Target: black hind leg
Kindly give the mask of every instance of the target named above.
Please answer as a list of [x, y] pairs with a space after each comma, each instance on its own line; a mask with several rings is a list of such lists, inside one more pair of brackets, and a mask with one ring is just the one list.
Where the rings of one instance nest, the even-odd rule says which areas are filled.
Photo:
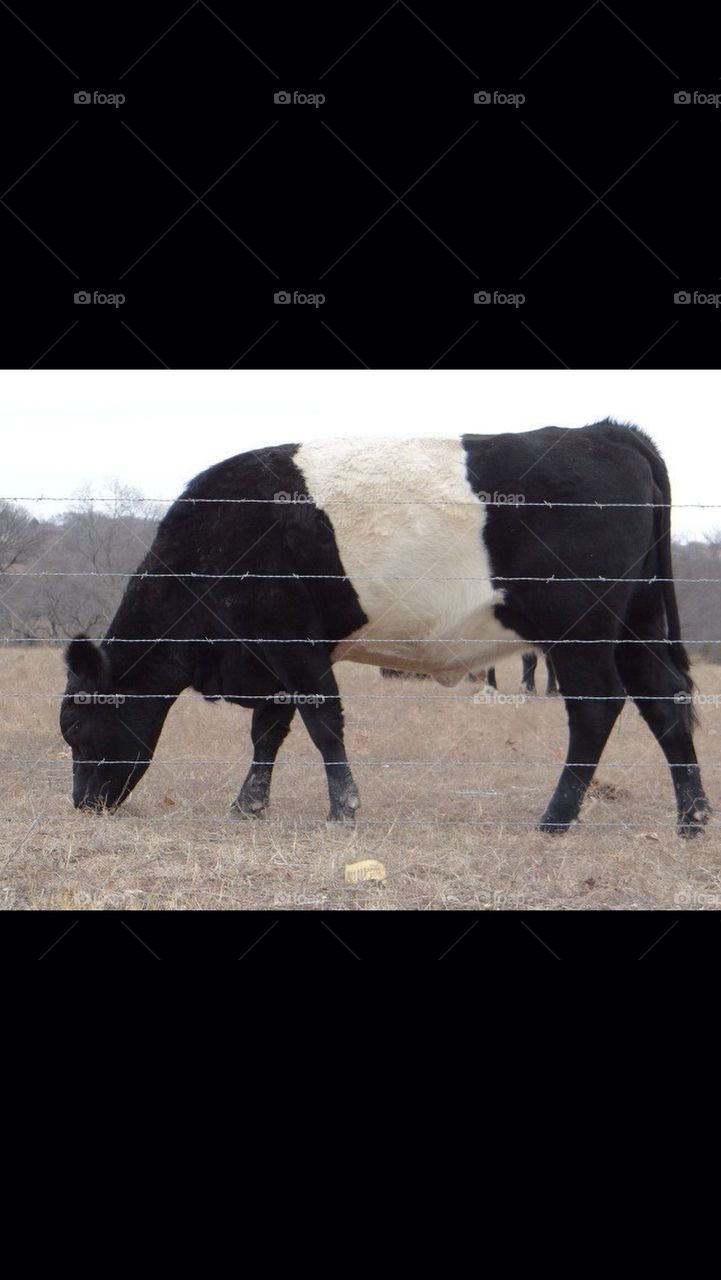
[[535, 694], [535, 676], [538, 658], [535, 653], [522, 654], [522, 663], [523, 667], [522, 678], [522, 686], [530, 694]]
[[[237, 798], [231, 806], [231, 810], [246, 818], [261, 817], [268, 804], [273, 767], [278, 751], [288, 732], [296, 708], [291, 702], [283, 702], [271, 700], [258, 702], [253, 712], [251, 727], [251, 734], [253, 745], [253, 762]], [[274, 695], [279, 698], [285, 695]]]
[[637, 644], [625, 644], [616, 649], [616, 661], [621, 678], [629, 695], [636, 700], [639, 711], [659, 743], [669, 765], [676, 796], [679, 835], [696, 836], [708, 819], [711, 808], [703, 788], [693, 740], [693, 721], [689, 678], [674, 662], [668, 651], [658, 652]]
[[[586, 791], [591, 781], [602, 752], [623, 703], [624, 692], [611, 651], [589, 665], [587, 656], [574, 654], [570, 645], [563, 649], [556, 661], [556, 670], [561, 692], [565, 699], [569, 728], [569, 740], [567, 758], [557, 786], [540, 824], [540, 829], [550, 834], [562, 834], [577, 817]], [[583, 698], [610, 698], [610, 700], [584, 701]]]

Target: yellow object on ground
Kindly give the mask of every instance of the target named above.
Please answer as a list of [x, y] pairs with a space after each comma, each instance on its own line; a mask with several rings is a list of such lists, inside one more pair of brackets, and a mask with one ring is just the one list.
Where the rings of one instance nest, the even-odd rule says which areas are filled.
[[345, 881], [350, 884], [368, 880], [383, 881], [386, 877], [386, 869], [383, 863], [374, 859], [366, 859], [345, 864]]

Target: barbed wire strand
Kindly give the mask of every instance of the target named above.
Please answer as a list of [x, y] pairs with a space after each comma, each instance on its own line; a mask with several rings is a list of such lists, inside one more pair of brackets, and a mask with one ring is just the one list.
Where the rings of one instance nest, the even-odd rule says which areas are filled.
[[[449, 760], [436, 758], [412, 760], [357, 759], [353, 759], [353, 768], [364, 767], [421, 767], [438, 769], [442, 767], [487, 768], [526, 768], [530, 765], [538, 765], [557, 770], [559, 765], [571, 768], [597, 768], [600, 762], [566, 762], [560, 759], [545, 760], [532, 758], [510, 761], [488, 760]], [[243, 764], [240, 756], [225, 758], [201, 757], [161, 759], [84, 759], [78, 762], [84, 765], [145, 765], [156, 764], [171, 766], [193, 764], [232, 765]], [[69, 756], [50, 758], [0, 758], [0, 764], [66, 766], [72, 761]], [[273, 767], [318, 769], [318, 760], [296, 761], [275, 759]], [[658, 768], [658, 762], [638, 760], [631, 765], [627, 762], [604, 762], [603, 768]], [[668, 768], [699, 768], [699, 761], [667, 763]], [[341, 761], [322, 761], [323, 767], [350, 767], [349, 760]], [[704, 768], [721, 768], [721, 761], [704, 762]], [[271, 762], [252, 760], [249, 765], [268, 767]]]
[[[335, 505], [362, 506], [397, 505], [412, 505], [436, 507], [461, 506], [478, 506], [558, 508], [606, 509], [611, 508], [650, 509], [721, 509], [721, 503], [684, 503], [568, 502], [552, 500], [527, 501], [517, 494], [508, 494], [504, 499], [496, 495], [492, 498], [483, 490], [476, 500], [432, 500], [415, 496], [405, 497], [374, 498], [366, 501], [358, 498], [336, 501], [331, 494], [325, 499]], [[298, 492], [290, 495], [289, 491], [277, 490], [277, 496], [269, 498], [203, 497], [185, 497], [163, 498], [139, 496], [80, 496], [70, 497], [46, 495], [26, 496], [0, 496], [0, 502], [66, 502], [81, 507], [89, 503], [119, 503], [129, 507], [142, 503], [153, 503], [170, 506], [180, 503], [195, 505], [214, 504], [291, 506], [295, 505], [323, 507], [323, 499], [315, 500]]]
[[154, 572], [96, 571], [71, 570], [61, 571], [39, 570], [0, 570], [0, 577], [12, 578], [41, 577], [87, 577], [141, 579], [186, 579], [243, 581], [248, 580], [337, 581], [352, 584], [359, 581], [376, 582], [406, 581], [421, 582], [537, 582], [545, 584], [580, 582], [646, 584], [683, 583], [699, 583], [708, 584], [721, 583], [721, 578], [667, 578], [656, 576], [640, 578], [595, 575], [590, 577], [580, 576], [561, 577], [554, 574], [542, 576], [470, 575], [387, 575], [268, 573], [208, 573], [193, 571]]
[[[486, 644], [483, 638], [448, 637], [398, 638], [368, 636], [362, 637], [320, 638], [308, 637], [279, 638], [263, 637], [156, 637], [132, 638], [107, 636], [102, 638], [105, 645], [136, 644], [150, 645], [161, 644], [200, 644], [211, 645], [241, 644], [246, 646], [272, 644], [284, 645], [299, 644], [313, 646], [359, 644], [371, 647], [382, 645], [412, 645], [418, 648], [430, 644], [441, 644], [448, 647], [457, 644]], [[556, 647], [560, 645], [595, 645], [600, 644], [623, 645], [712, 645], [721, 644], [721, 639], [686, 639], [682, 641], [664, 637], [663, 638], [631, 639], [596, 638], [590, 639], [548, 639], [499, 638], [489, 642], [494, 645], [539, 646]], [[48, 644], [68, 644], [68, 637], [3, 637], [0, 642], [5, 645]], [[72, 643], [98, 643], [93, 637], [77, 636]], [[493, 666], [493, 658], [486, 658], [486, 662]]]
[[[715, 707], [721, 703], [721, 694], [629, 695], [550, 695], [527, 693], [497, 693], [491, 688], [489, 695], [424, 694], [421, 690], [414, 694], [392, 694], [359, 692], [341, 693], [336, 695], [317, 693], [278, 695], [222, 694], [204, 694], [196, 690], [192, 691], [205, 701], [222, 701], [232, 703], [259, 701], [277, 705], [304, 705], [315, 699], [320, 705], [333, 701], [353, 701], [360, 699], [395, 701], [455, 702], [464, 705], [523, 705], [527, 702], [551, 702], [559, 704], [565, 701], [616, 701], [632, 703], [643, 701], [671, 701], [677, 704], [682, 702]], [[48, 692], [0, 692], [0, 699], [78, 701], [78, 706], [97, 701], [100, 705], [113, 704], [119, 699], [119, 705], [131, 700], [178, 700], [182, 695], [171, 693], [90, 695], [84, 699], [79, 694]]]
[[[433, 819], [426, 821], [400, 818], [396, 816], [388, 819], [359, 818], [357, 830], [369, 826], [380, 826], [385, 828], [398, 825], [418, 828], [449, 827], [466, 827], [470, 829], [491, 826], [495, 828], [509, 827], [538, 828], [538, 823], [531, 820], [506, 820]], [[574, 820], [569, 826], [589, 831], [599, 828], [611, 828], [648, 832], [650, 824], [655, 830], [676, 834], [677, 827], [675, 823], [658, 823], [650, 816], [647, 824], [616, 822]], [[321, 820], [306, 819], [277, 819], [272, 817], [264, 820], [275, 830], [292, 831], [300, 829], [317, 831], [323, 824]], [[162, 817], [148, 817], [129, 813], [125, 809], [122, 820], [136, 820], [142, 822], [143, 826], [154, 824], [170, 826], [179, 815], [170, 813]], [[237, 828], [238, 819], [230, 815], [227, 819], [216, 818], [210, 815], [201, 815], [198, 820], [202, 820], [204, 825], [222, 827], [230, 832]], [[60, 813], [44, 817], [43, 823], [67, 820], [67, 814]], [[548, 823], [549, 826], [565, 827], [570, 824]], [[344, 824], [338, 824], [340, 830], [344, 829]], [[188, 815], [183, 814], [184, 821]]]

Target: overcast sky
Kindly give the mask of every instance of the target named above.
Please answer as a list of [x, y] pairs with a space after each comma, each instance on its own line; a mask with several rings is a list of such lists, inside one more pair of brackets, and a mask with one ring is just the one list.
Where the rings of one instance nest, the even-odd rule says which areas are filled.
[[[232, 454], [263, 445], [341, 435], [452, 435], [529, 429], [546, 425], [579, 426], [609, 415], [641, 425], [659, 445], [670, 471], [674, 503], [721, 503], [718, 466], [721, 461], [721, 371], [439, 371], [44, 371], [0, 371], [0, 424], [2, 428], [2, 497], [40, 495], [66, 498], [88, 485], [101, 494], [113, 477], [138, 488], [147, 497], [173, 498], [196, 472]], [[721, 528], [719, 511], [674, 511], [675, 535], [698, 536]], [[45, 502], [34, 509], [47, 515], [60, 507]]]

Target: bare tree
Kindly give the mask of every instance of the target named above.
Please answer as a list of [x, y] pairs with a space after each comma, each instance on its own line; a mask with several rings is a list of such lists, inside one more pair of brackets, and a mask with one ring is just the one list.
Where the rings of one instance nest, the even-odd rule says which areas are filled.
[[18, 572], [0, 595], [0, 629], [6, 634], [27, 638], [34, 636], [64, 636], [83, 631], [96, 636], [104, 633], [117, 607], [128, 580], [152, 542], [162, 508], [145, 502], [137, 490], [113, 481], [107, 487], [107, 497], [97, 498], [88, 490], [79, 492], [72, 508], [42, 526], [43, 556], [38, 568], [26, 574]]
[[[682, 634], [686, 639], [710, 641], [721, 638], [721, 581], [721, 532], [713, 531], [700, 540], [674, 544], [673, 549], [676, 588], [682, 624]], [[709, 643], [704, 645], [696, 644], [690, 646], [691, 657], [714, 662], [721, 662], [721, 645]]]
[[0, 571], [5, 572], [28, 561], [37, 553], [42, 545], [44, 535], [42, 525], [23, 508], [7, 502], [0, 502]]

